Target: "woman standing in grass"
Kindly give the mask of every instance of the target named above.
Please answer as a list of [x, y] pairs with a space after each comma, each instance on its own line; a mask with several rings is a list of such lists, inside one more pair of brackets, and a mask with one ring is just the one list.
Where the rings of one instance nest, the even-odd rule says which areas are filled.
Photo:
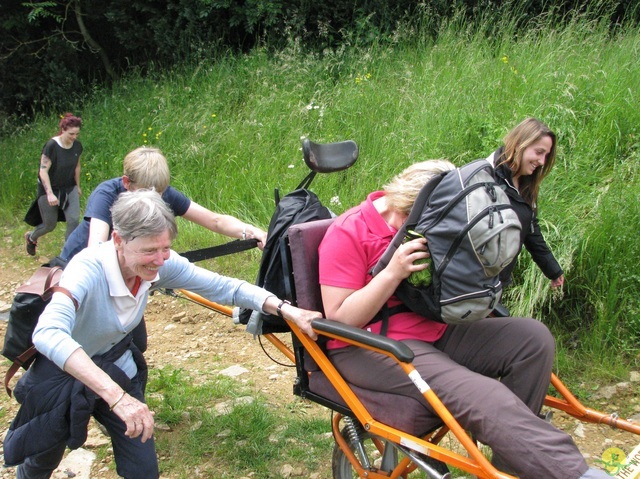
[[[556, 152], [556, 134], [546, 125], [536, 118], [527, 118], [509, 132], [504, 139], [504, 144], [486, 159], [494, 166], [498, 183], [504, 186], [511, 203], [517, 214], [522, 225], [521, 242], [529, 252], [532, 258], [541, 270], [551, 281], [551, 288], [561, 287], [564, 282], [563, 271], [547, 244], [540, 229], [537, 216], [537, 203], [539, 190], [543, 180], [550, 172], [555, 162]], [[517, 261], [517, 257], [500, 273], [500, 279], [505, 286], [512, 282], [512, 273]]]
[[25, 234], [26, 249], [28, 254], [35, 256], [38, 238], [54, 230], [58, 220], [59, 209], [63, 210], [67, 226], [65, 237], [67, 239], [79, 224], [80, 208], [80, 157], [83, 151], [82, 145], [77, 139], [82, 123], [81, 118], [67, 112], [59, 122], [59, 133], [46, 143], [42, 151], [38, 179], [37, 203], [41, 223], [36, 226], [34, 230]]

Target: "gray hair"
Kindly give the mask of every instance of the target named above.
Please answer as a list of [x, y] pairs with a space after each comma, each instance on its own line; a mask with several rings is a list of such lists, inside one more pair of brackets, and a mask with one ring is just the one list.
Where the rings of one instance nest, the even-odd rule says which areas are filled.
[[177, 226], [174, 214], [158, 193], [151, 189], [140, 189], [121, 193], [111, 208], [112, 217], [114, 230], [126, 241], [131, 241], [138, 237], [157, 236], [169, 231], [172, 241], [177, 235]]

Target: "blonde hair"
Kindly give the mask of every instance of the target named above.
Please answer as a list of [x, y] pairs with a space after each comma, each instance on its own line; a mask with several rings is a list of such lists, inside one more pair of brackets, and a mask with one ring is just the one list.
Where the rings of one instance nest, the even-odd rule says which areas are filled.
[[542, 137], [547, 136], [552, 140], [552, 146], [550, 151], [545, 160], [545, 165], [541, 168], [536, 168], [532, 175], [522, 176], [519, 179], [519, 192], [528, 204], [535, 208], [541, 183], [545, 176], [550, 172], [554, 165], [556, 157], [556, 135], [546, 124], [535, 118], [529, 117], [512, 129], [504, 138], [504, 148], [502, 153], [497, 162], [496, 166], [506, 164], [515, 174], [520, 168], [522, 161], [523, 154], [527, 147], [536, 142]]
[[383, 189], [387, 206], [392, 209], [408, 215], [422, 187], [433, 177], [441, 173], [455, 169], [455, 165], [446, 160], [441, 159], [437, 160], [428, 160], [413, 164], [394, 177]]
[[169, 185], [170, 181], [170, 173], [168, 164], [166, 158], [159, 149], [151, 147], [141, 147], [132, 151], [125, 156], [123, 163], [123, 174], [128, 177], [132, 187], [135, 189], [144, 188], [154, 188], [157, 192], [161, 193], [165, 191]]

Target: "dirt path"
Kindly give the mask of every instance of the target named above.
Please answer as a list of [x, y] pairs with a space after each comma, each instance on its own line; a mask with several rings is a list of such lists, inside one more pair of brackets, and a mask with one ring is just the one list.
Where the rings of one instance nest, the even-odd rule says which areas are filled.
[[[277, 364], [268, 358], [254, 339], [244, 331], [243, 327], [234, 325], [229, 318], [183, 300], [156, 294], [151, 299], [146, 313], [149, 335], [149, 348], [146, 355], [150, 367], [160, 367], [169, 364], [179, 367], [188, 365], [190, 360], [197, 358], [199, 366], [209, 371], [222, 370], [232, 366], [242, 366], [247, 371], [236, 378], [268, 396], [276, 407], [282, 407], [294, 400], [292, 387], [295, 371]], [[0, 231], [0, 303], [0, 318], [5, 319], [16, 287], [29, 277], [41, 262], [45, 262], [47, 257], [31, 258], [25, 254], [22, 243], [14, 232]], [[571, 434], [590, 464], [600, 459], [604, 451], [612, 447], [617, 447], [628, 453], [640, 442], [640, 438], [602, 426], [582, 423], [556, 410], [553, 420], [554, 424]], [[626, 382], [601, 388], [590, 406], [607, 411], [620, 410], [640, 421], [640, 374], [634, 373]], [[0, 397], [0, 413], [3, 435], [17, 409], [17, 404], [2, 393]], [[94, 464], [91, 477], [110, 479], [116, 479], [114, 473], [107, 470], [105, 463]], [[0, 477], [14, 477], [11, 468], [0, 471]], [[324, 415], [326, 410], [314, 405], [312, 410]], [[6, 322], [0, 320], [0, 332], [3, 337]], [[271, 347], [273, 355], [279, 359], [284, 359], [280, 353]]]

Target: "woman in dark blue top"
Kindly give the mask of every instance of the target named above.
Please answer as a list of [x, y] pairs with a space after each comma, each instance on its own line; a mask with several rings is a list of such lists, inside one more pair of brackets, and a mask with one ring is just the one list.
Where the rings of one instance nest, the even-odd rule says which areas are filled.
[[51, 264], [63, 266], [77, 253], [88, 246], [107, 241], [110, 237], [113, 226], [111, 216], [110, 208], [122, 192], [145, 188], [153, 188], [162, 195], [163, 200], [168, 204], [174, 214], [204, 227], [216, 233], [236, 238], [247, 239], [254, 238], [258, 240], [258, 247], [262, 249], [266, 240], [266, 232], [235, 217], [211, 211], [191, 200], [179, 191], [169, 186], [170, 174], [168, 163], [160, 149], [149, 147], [140, 147], [128, 153], [123, 160], [123, 176], [104, 181], [89, 196], [82, 221], [77, 229], [66, 241], [61, 253]]

